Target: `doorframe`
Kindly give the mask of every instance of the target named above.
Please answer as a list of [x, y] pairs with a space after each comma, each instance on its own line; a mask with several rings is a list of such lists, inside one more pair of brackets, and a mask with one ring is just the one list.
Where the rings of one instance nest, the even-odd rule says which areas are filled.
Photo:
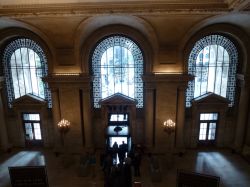
[[115, 137], [123, 137], [127, 138], [127, 139], [128, 153], [131, 149], [131, 144], [132, 144], [131, 140], [131, 136], [130, 135], [122, 136], [117, 135], [119, 136], [113, 135], [108, 135], [106, 138], [106, 150], [109, 150], [109, 148], [112, 148], [112, 145], [110, 145], [111, 141], [110, 143], [110, 138]]
[[[24, 136], [25, 147], [35, 147], [37, 146], [42, 147], [44, 145], [44, 141], [43, 138], [44, 140], [42, 129], [41, 125], [42, 126], [41, 114], [38, 112], [21, 112], [21, 117], [23, 130]], [[36, 123], [39, 123], [40, 125], [41, 140], [30, 140], [30, 141], [26, 139], [26, 131], [25, 124], [26, 122], [30, 122], [32, 126], [32, 131], [34, 135], [34, 125], [32, 124]], [[24, 120], [23, 115], [25, 114], [39, 114], [40, 121], [39, 119], [39, 121], [35, 120]]]
[[[216, 145], [217, 139], [218, 128], [219, 122], [219, 112], [200, 112], [198, 116], [199, 116], [198, 125], [198, 145], [201, 146], [212, 146]], [[218, 115], [217, 120], [200, 120], [200, 114], [207, 114], [209, 113], [213, 113]], [[208, 140], [208, 136], [210, 123], [216, 123], [215, 134], [215, 139], [213, 140]], [[199, 140], [200, 132], [200, 125], [201, 123], [205, 123], [207, 124], [206, 133], [206, 139], [204, 140]]]

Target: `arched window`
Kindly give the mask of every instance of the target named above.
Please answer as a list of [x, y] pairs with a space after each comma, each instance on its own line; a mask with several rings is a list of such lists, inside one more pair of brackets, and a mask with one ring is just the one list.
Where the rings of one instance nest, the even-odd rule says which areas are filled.
[[92, 69], [94, 78], [93, 81], [93, 86], [94, 108], [100, 108], [98, 102], [102, 99], [112, 95], [116, 93], [121, 93], [132, 98], [136, 99], [138, 102], [137, 107], [142, 109], [143, 105], [143, 84], [141, 76], [143, 73], [143, 56], [141, 51], [137, 45], [131, 40], [123, 36], [111, 36], [104, 39], [98, 44], [94, 50], [92, 58]]
[[50, 93], [48, 89], [48, 85], [42, 81], [42, 77], [46, 76], [48, 70], [46, 57], [43, 51], [39, 45], [35, 42], [29, 39], [23, 38], [21, 39], [17, 39], [9, 43], [5, 49], [3, 57], [4, 71], [7, 87], [9, 105], [11, 108], [11, 103], [13, 100], [18, 98], [29, 93], [30, 94], [37, 96], [48, 101], [48, 107], [51, 108], [52, 106], [51, 101], [51, 97]]
[[229, 107], [233, 106], [234, 102], [235, 91], [236, 81], [236, 70], [238, 58], [237, 50], [234, 44], [230, 40], [223, 36], [219, 35], [211, 35], [203, 38], [198, 41], [193, 48], [189, 57], [188, 68], [188, 73], [195, 76], [194, 80], [189, 82], [187, 91], [186, 96], [186, 107], [191, 107], [191, 100], [208, 92], [212, 92], [221, 96], [229, 99], [230, 102]]

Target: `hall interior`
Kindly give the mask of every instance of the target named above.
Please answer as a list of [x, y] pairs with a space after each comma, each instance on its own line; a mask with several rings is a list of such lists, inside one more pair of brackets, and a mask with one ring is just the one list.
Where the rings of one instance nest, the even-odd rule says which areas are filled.
[[[47, 168], [50, 186], [82, 186], [103, 186], [103, 172], [97, 168], [96, 185], [91, 177], [78, 177], [79, 156], [91, 150], [96, 150], [97, 159], [102, 152], [111, 149], [115, 141], [127, 143], [129, 152], [135, 146], [139, 146], [143, 149], [142, 176], [132, 180], [140, 180], [145, 187], [156, 186], [176, 186], [177, 169], [186, 169], [191, 172], [197, 172], [221, 177], [220, 186], [250, 186], [249, 164], [250, 158], [250, 102], [249, 98], [250, 66], [250, 4], [249, 0], [107, 0], [0, 0], [0, 180], [0, 187], [5, 187], [9, 185], [8, 167], [44, 163]], [[162, 163], [162, 182], [152, 182], [148, 154], [156, 155]], [[66, 169], [61, 165], [65, 156], [71, 165]], [[69, 180], [58, 180], [68, 176]], [[169, 167], [171, 160], [173, 165]]]

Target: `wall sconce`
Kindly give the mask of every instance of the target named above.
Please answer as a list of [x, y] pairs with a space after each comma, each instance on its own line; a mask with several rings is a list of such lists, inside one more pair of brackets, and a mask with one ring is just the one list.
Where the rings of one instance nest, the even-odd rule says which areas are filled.
[[65, 134], [69, 131], [70, 127], [70, 122], [68, 120], [62, 119], [57, 125], [60, 133], [61, 135], [61, 141], [63, 147], [64, 145], [64, 138]]
[[171, 133], [175, 131], [175, 121], [174, 123], [171, 119], [167, 119], [169, 120], [163, 122], [163, 125], [164, 131], [170, 135]]

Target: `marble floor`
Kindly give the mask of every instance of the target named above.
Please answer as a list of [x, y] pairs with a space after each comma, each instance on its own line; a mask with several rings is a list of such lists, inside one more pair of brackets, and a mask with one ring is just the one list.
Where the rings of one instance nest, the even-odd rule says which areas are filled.
[[[157, 155], [160, 162], [160, 166], [162, 173], [162, 178], [161, 182], [152, 182], [149, 167], [149, 159], [145, 154], [142, 159], [141, 172], [141, 177], [134, 177], [132, 181], [140, 181], [143, 187], [176, 187], [176, 174], [178, 169], [183, 169], [183, 170], [199, 172], [205, 174], [220, 176], [220, 187], [250, 187], [250, 165], [237, 154], [233, 154], [228, 150], [205, 151], [191, 150], [187, 150], [185, 154], [181, 157], [177, 155], [170, 157], [167, 155]], [[0, 156], [0, 187], [11, 187], [8, 167], [13, 166], [23, 166], [42, 165], [46, 165], [48, 176], [49, 186], [52, 187], [104, 187], [104, 180], [103, 173], [99, 164], [97, 164], [95, 177], [88, 176], [86, 177], [79, 176], [79, 163], [80, 155], [76, 154], [71, 154], [67, 156], [61, 156], [56, 157], [54, 153], [50, 150], [14, 150], [12, 153], [6, 154]], [[65, 159], [69, 162], [65, 165], [62, 164]]]

